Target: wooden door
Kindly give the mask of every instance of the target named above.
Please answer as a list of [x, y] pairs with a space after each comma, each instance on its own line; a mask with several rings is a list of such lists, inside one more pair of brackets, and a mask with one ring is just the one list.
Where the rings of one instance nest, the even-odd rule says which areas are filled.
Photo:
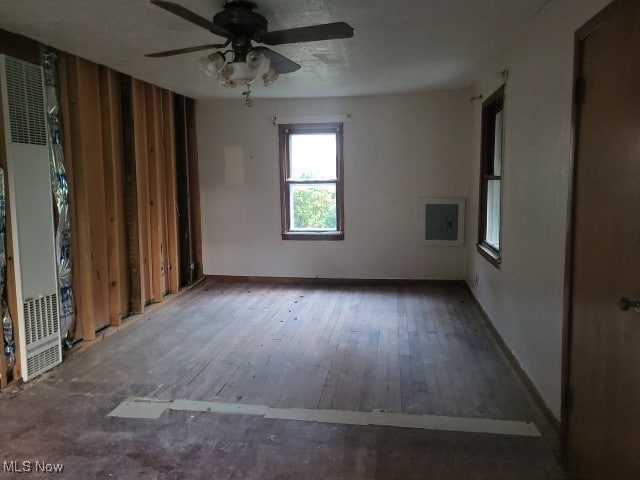
[[618, 0], [578, 32], [579, 92], [581, 99], [577, 108], [576, 174], [575, 181], [569, 371], [568, 450], [571, 479], [640, 479], [640, 314], [632, 308], [622, 312], [618, 302], [623, 296], [636, 301], [640, 296], [640, 0]]

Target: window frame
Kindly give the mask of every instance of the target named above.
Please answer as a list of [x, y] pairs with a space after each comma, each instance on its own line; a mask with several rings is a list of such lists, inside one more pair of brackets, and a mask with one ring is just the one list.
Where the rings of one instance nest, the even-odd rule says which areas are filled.
[[[503, 85], [488, 98], [482, 104], [480, 182], [478, 226], [478, 236], [477, 251], [495, 267], [500, 268], [502, 257], [502, 214], [503, 204], [502, 200], [503, 192], [504, 150], [504, 114], [505, 86]], [[498, 216], [499, 228], [498, 249], [487, 241], [488, 190], [490, 181], [499, 181], [500, 189], [500, 206]], [[495, 174], [493, 166], [495, 159], [496, 116], [499, 112], [503, 112], [502, 133], [502, 144], [499, 175]]]
[[[306, 123], [302, 124], [279, 124], [280, 191], [281, 209], [281, 234], [283, 240], [344, 240], [344, 181], [343, 158], [343, 123]], [[291, 223], [290, 200], [291, 185], [310, 184], [316, 183], [336, 183], [336, 230], [326, 231], [299, 231], [291, 230]], [[290, 180], [290, 174], [291, 168], [289, 139], [292, 134], [336, 133], [336, 180]]]

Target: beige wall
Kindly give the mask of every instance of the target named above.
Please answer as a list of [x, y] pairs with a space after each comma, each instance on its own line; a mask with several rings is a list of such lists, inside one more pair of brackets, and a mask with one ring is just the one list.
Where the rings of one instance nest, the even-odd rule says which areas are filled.
[[[504, 69], [510, 70], [505, 95], [505, 137], [503, 184], [503, 261], [500, 269], [496, 269], [477, 253], [472, 242], [468, 243], [469, 251], [468, 282], [494, 324], [536, 386], [554, 415], [560, 417], [564, 271], [572, 140], [571, 131], [574, 31], [606, 5], [609, 0], [553, 0], [521, 31], [503, 60], [495, 63], [474, 87], [474, 95], [482, 93], [486, 99], [500, 83], [494, 72]], [[481, 105], [476, 103], [472, 117], [470, 196], [473, 206], [469, 209], [468, 228], [477, 231], [477, 204], [479, 180], [480, 120]]]
[[[465, 278], [467, 250], [463, 247], [434, 247], [421, 244], [419, 234], [418, 198], [424, 196], [446, 197], [467, 195], [469, 164], [469, 90], [374, 97], [292, 100], [256, 99], [254, 108], [245, 108], [239, 91], [236, 100], [199, 101], [197, 114], [203, 225], [204, 274], [354, 278], [408, 278], [461, 279]], [[272, 124], [272, 117], [325, 116], [350, 113], [351, 118], [344, 126], [345, 240], [334, 242], [282, 241], [280, 235], [278, 128]], [[225, 147], [241, 148], [244, 175], [234, 174], [225, 176]]]
[[[554, 414], [560, 417], [565, 246], [568, 223], [567, 203], [570, 183], [573, 57], [574, 31], [604, 7], [610, 0], [552, 0], [515, 38], [502, 58], [492, 63], [471, 90], [343, 99], [285, 100], [257, 100], [254, 109], [246, 109], [240, 100], [200, 102], [198, 116], [204, 240], [204, 272], [210, 274], [294, 276], [466, 279], [488, 315]], [[277, 130], [271, 123], [271, 116], [324, 115], [350, 113], [353, 119], [345, 125], [346, 238], [344, 242], [309, 243], [280, 241]], [[505, 151], [503, 179], [503, 264], [497, 270], [476, 252], [481, 103], [469, 104], [471, 95], [489, 96], [501, 83], [495, 72], [509, 69], [505, 105]], [[418, 243], [416, 199], [422, 196], [467, 196], [466, 248], [427, 247]], [[225, 184], [223, 147], [242, 147], [244, 158], [244, 185]]]

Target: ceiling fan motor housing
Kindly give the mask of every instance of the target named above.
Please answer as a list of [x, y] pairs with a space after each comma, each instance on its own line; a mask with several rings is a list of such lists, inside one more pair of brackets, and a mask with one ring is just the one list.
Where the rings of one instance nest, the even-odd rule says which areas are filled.
[[253, 2], [245, 0], [233, 0], [225, 2], [223, 11], [214, 15], [213, 22], [222, 27], [236, 36], [244, 36], [251, 37], [257, 33], [265, 31], [268, 23], [265, 17], [254, 11], [257, 7]]
[[265, 17], [254, 11], [257, 7], [253, 2], [245, 0], [227, 0], [224, 5], [224, 10], [213, 16], [213, 23], [223, 28], [232, 34], [230, 38], [234, 54], [234, 61], [244, 62], [247, 54], [252, 49], [251, 38], [256, 34], [267, 30], [268, 23]]

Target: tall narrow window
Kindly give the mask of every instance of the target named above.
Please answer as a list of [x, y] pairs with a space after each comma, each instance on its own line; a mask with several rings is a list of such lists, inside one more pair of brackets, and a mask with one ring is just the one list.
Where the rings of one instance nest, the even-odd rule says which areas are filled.
[[344, 240], [343, 166], [342, 162], [343, 128], [341, 123], [301, 124], [279, 125], [281, 188], [282, 230], [282, 238], [286, 240], [294, 239], [303, 240]]
[[501, 192], [503, 148], [503, 127], [504, 85], [484, 102], [482, 108], [482, 136], [481, 157], [480, 202], [478, 251], [494, 265], [499, 266], [501, 259]]

